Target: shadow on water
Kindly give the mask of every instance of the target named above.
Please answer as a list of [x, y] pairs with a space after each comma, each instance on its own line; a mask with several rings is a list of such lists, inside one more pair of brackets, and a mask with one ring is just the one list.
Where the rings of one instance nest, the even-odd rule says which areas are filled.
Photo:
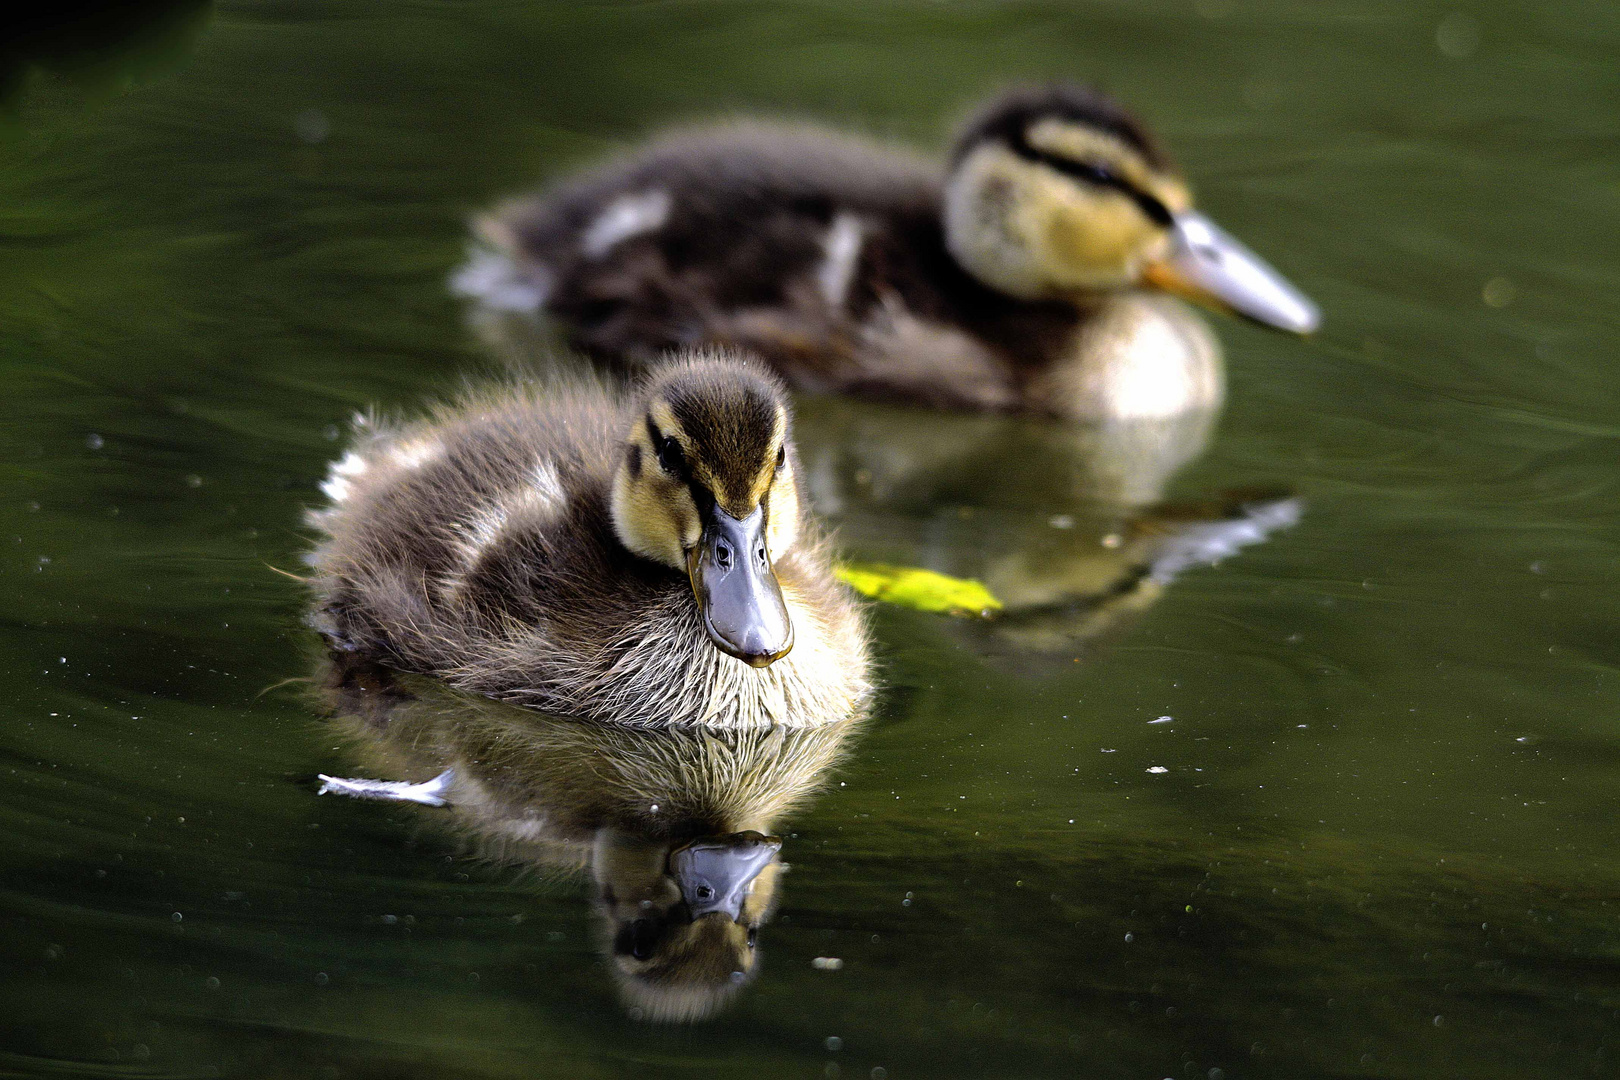
[[213, 0], [62, 0], [56, 3], [29, 5], [6, 18], [5, 42], [0, 45], [0, 121], [17, 117], [33, 71], [38, 70], [63, 78], [93, 97], [105, 97], [173, 72], [188, 60], [213, 12]]

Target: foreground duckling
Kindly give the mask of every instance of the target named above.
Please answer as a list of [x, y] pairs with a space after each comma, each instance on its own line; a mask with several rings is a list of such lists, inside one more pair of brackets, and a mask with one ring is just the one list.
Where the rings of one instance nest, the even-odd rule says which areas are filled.
[[869, 692], [867, 646], [858, 608], [833, 577], [815, 526], [802, 511], [788, 404], [777, 380], [732, 355], [692, 356], [659, 366], [639, 389], [622, 393], [594, 380], [524, 385], [471, 398], [423, 423], [395, 428], [369, 427], [323, 486], [333, 504], [309, 517], [328, 537], [312, 554], [316, 626], [333, 649], [405, 671], [437, 676], [455, 687], [569, 716], [627, 725], [810, 726], [847, 719]]
[[743, 123], [672, 134], [628, 158], [536, 198], [516, 202], [475, 224], [491, 247], [458, 274], [453, 287], [496, 308], [540, 310], [555, 318], [576, 346], [600, 358], [639, 363], [676, 344], [717, 343], [749, 347], [802, 389], [875, 393], [944, 407], [1025, 411], [1084, 421], [1165, 416], [1220, 404], [1224, 384], [1219, 344], [1200, 317], [1165, 294], [1177, 294], [1288, 331], [1308, 333], [1319, 324], [1317, 309], [1270, 267], [1193, 209], [1189, 189], [1155, 139], [1115, 102], [1085, 87], [1060, 83], [1012, 90], [989, 104], [961, 132], [942, 180], [937, 166], [874, 144], [817, 128]]
[[646, 1020], [691, 1021], [715, 1014], [759, 973], [759, 934], [776, 905], [782, 841], [771, 833], [821, 785], [859, 724], [860, 715], [815, 727], [724, 730], [687, 726], [642, 729], [566, 719], [450, 690], [439, 680], [397, 673], [351, 654], [336, 653], [321, 662], [320, 694], [367, 769], [385, 776], [425, 778], [417, 782], [323, 777], [322, 793], [408, 801], [449, 807], [445, 820], [488, 860], [524, 868], [589, 874], [601, 943], [621, 997], [634, 1016]]

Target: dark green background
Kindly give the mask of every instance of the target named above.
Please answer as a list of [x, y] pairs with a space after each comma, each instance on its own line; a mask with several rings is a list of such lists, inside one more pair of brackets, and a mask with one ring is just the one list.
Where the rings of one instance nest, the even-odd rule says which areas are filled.
[[[0, 147], [0, 335], [4, 625], [0, 633], [0, 1073], [20, 1075], [322, 1077], [844, 1076], [933, 1077], [1523, 1077], [1613, 1075], [1620, 1011], [1615, 580], [1620, 379], [1616, 379], [1620, 10], [1595, 4], [1322, 2], [544, 4], [379, 2], [225, 4], [134, 43], [131, 53], [24, 69]], [[763, 933], [763, 976], [721, 1020], [668, 1030], [624, 1019], [595, 949], [584, 887], [474, 861], [412, 809], [314, 799], [304, 779], [347, 760], [294, 689], [264, 690], [308, 670], [299, 587], [267, 567], [294, 567], [338, 424], [367, 403], [407, 407], [486, 362], [443, 282], [463, 254], [465, 214], [671, 121], [743, 110], [816, 117], [936, 148], [960, 110], [1011, 77], [1052, 73], [1100, 81], [1152, 120], [1185, 165], [1210, 213], [1322, 302], [1327, 328], [1303, 343], [1225, 321], [1232, 399], [1212, 450], [1177, 482], [1177, 493], [1287, 482], [1310, 502], [1301, 526], [1212, 570], [1190, 572], [1153, 610], [1077, 664], [1031, 671], [979, 658], [947, 622], [890, 609], [875, 620], [889, 691], [878, 724], [828, 794], [791, 824], [782, 916]], [[311, 109], [330, 127], [318, 144], [297, 134]], [[816, 955], [842, 956], [841, 972], [811, 970]]]

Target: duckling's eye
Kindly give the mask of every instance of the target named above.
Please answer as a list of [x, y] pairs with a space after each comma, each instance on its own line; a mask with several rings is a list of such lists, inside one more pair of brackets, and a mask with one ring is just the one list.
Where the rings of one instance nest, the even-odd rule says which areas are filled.
[[656, 443], [656, 451], [659, 462], [664, 471], [673, 476], [682, 476], [685, 472], [685, 458], [678, 441], [671, 435], [666, 435]]
[[775, 468], [779, 471], [785, 467], [785, 444], [779, 447], [776, 459]]

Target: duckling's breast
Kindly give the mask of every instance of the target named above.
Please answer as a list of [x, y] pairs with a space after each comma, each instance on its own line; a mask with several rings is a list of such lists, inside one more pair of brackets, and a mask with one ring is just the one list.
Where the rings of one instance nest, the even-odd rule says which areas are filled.
[[1224, 366], [1219, 342], [1202, 318], [1180, 301], [1168, 296], [1131, 291], [1106, 298], [1076, 329], [1065, 346], [1053, 358], [1048, 367], [1030, 382], [1024, 394], [1029, 409], [1084, 422], [1166, 419], [1191, 412], [1219, 408], [1224, 396]]

